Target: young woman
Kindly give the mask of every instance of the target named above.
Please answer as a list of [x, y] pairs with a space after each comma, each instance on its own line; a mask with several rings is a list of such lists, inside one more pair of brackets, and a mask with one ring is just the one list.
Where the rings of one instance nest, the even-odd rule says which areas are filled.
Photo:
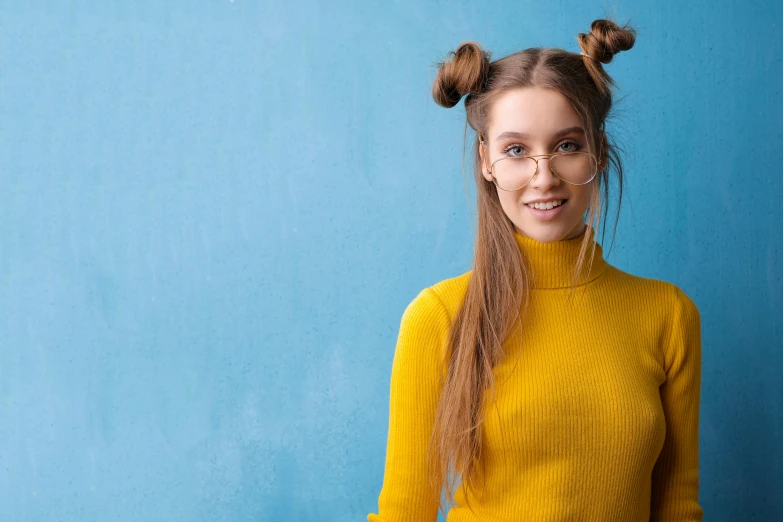
[[698, 432], [701, 371], [701, 324], [697, 306], [676, 284], [635, 276], [606, 263], [594, 232], [608, 197], [610, 174], [615, 175], [622, 199], [622, 161], [604, 126], [612, 104], [612, 81], [601, 65], [634, 45], [635, 31], [606, 20], [595, 20], [590, 32], [578, 35], [581, 54], [550, 48], [531, 48], [495, 61], [474, 42], [463, 43], [440, 67], [432, 89], [436, 103], [453, 108], [465, 94], [467, 122], [477, 134], [473, 152], [478, 202], [478, 229], [473, 270], [423, 289], [406, 308], [401, 321], [391, 376], [389, 427], [385, 471], [378, 512], [367, 515], [370, 522], [435, 521], [440, 507], [449, 522], [480, 521], [701, 521], [704, 512], [698, 501]]

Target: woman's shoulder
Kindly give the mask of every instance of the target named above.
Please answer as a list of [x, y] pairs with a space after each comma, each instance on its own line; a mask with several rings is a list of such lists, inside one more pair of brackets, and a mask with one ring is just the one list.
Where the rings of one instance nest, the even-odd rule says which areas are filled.
[[466, 293], [471, 272], [472, 270], [456, 276], [440, 280], [435, 283], [420, 290], [407, 307], [406, 314], [409, 315], [428, 310], [432, 313], [434, 309], [438, 309], [444, 312], [450, 320], [455, 317]]
[[603, 284], [611, 287], [614, 291], [626, 293], [637, 301], [642, 300], [651, 303], [655, 302], [663, 304], [667, 309], [684, 307], [689, 308], [697, 308], [695, 302], [682, 287], [677, 284], [667, 280], [633, 274], [609, 264], [603, 278]]

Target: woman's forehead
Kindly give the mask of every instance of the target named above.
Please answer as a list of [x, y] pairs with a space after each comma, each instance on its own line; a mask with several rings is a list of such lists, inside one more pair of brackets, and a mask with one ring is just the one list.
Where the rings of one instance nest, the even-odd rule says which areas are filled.
[[530, 88], [515, 89], [502, 94], [493, 103], [489, 129], [489, 136], [492, 141], [502, 134], [512, 137], [510, 133], [522, 134], [529, 139], [542, 139], [551, 137], [558, 134], [565, 129], [582, 128], [581, 122], [577, 114], [563, 95], [555, 90], [534, 87]]

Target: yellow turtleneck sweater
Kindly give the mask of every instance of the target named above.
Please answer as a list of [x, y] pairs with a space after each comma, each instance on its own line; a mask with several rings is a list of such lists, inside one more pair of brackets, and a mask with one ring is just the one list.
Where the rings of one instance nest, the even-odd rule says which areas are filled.
[[[582, 238], [546, 243], [514, 234], [535, 276], [523, 332], [504, 343], [505, 357], [494, 369], [497, 398], [482, 425], [484, 471], [476, 484], [486, 483], [483, 491], [458, 487], [447, 522], [487, 521], [676, 522], [702, 521], [703, 510], [698, 501], [698, 431], [701, 373], [701, 316], [693, 301], [675, 284], [625, 273], [604, 261], [601, 245], [597, 243], [592, 268], [584, 273], [570, 308], [565, 301]], [[427, 500], [426, 453], [439, 394], [438, 377], [443, 354], [438, 352], [467, 289], [471, 271], [421, 290], [403, 312], [391, 373], [389, 425], [384, 480], [378, 501], [379, 511], [368, 515], [368, 522], [436, 522], [438, 505]]]

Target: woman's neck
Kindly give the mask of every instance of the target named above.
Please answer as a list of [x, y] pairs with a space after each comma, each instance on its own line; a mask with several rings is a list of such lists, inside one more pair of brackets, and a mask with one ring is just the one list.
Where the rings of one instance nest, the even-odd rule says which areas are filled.
[[[601, 245], [595, 242], [595, 229], [585, 227], [583, 234], [551, 242], [540, 242], [532, 238], [515, 233], [515, 239], [521, 251], [527, 267], [531, 270], [533, 278], [530, 285], [535, 288], [564, 288], [575, 284], [579, 285], [594, 280], [602, 274], [608, 265], [603, 258], [603, 251]], [[586, 240], [588, 247], [585, 253], [584, 263], [580, 276], [574, 281], [573, 277], [583, 245]], [[584, 237], [588, 231], [590, 237]]]

